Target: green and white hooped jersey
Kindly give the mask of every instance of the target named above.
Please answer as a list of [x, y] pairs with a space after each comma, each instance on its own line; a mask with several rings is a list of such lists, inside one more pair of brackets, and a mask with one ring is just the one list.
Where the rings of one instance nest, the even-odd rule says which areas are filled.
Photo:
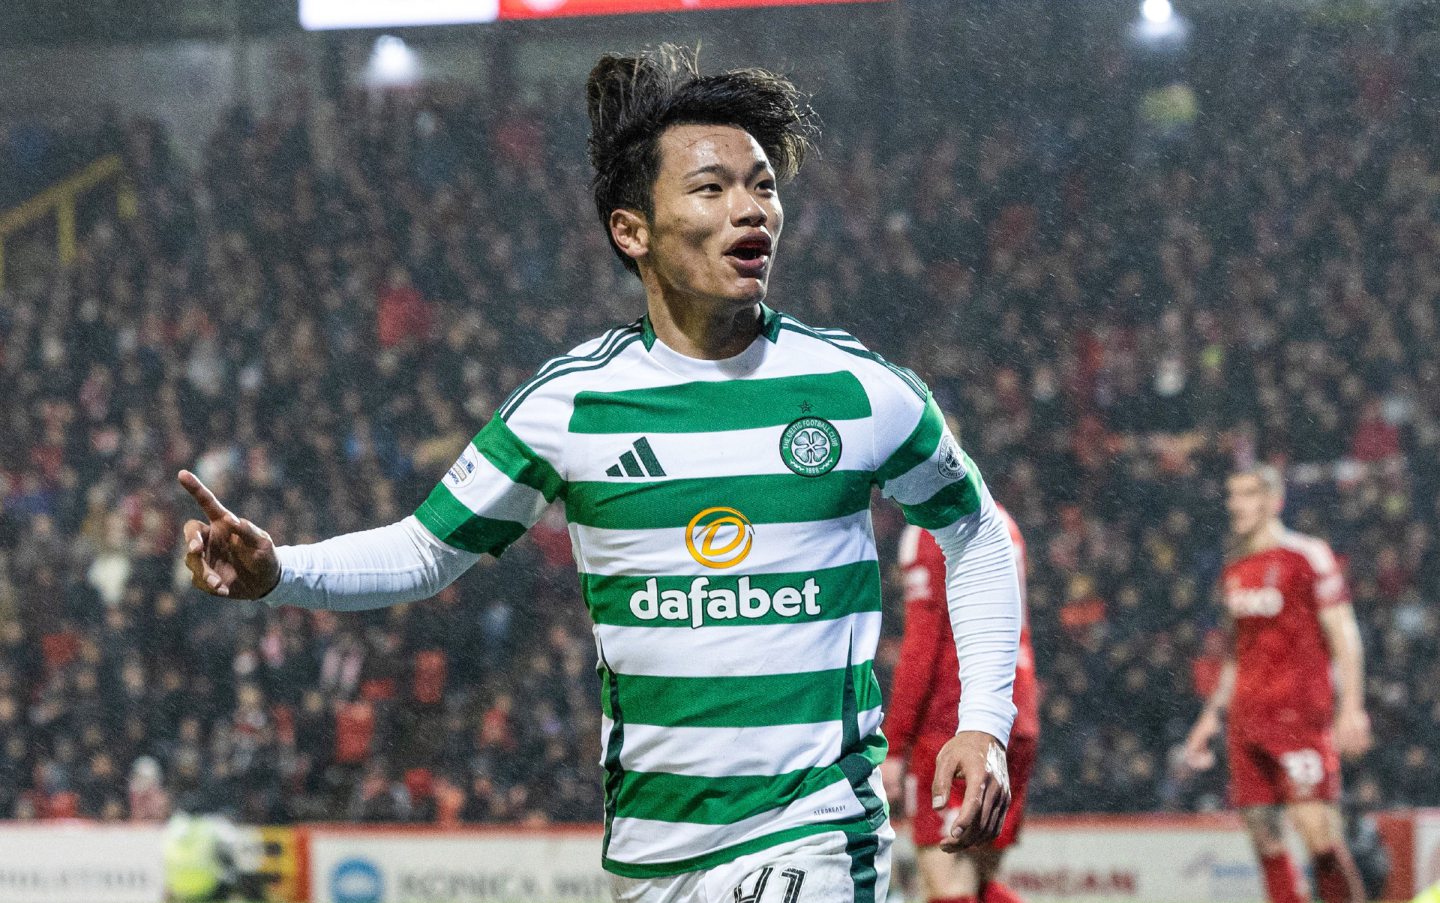
[[593, 619], [602, 685], [606, 816], [605, 867], [637, 879], [704, 869], [773, 845], [827, 830], [874, 831], [887, 816], [868, 779], [885, 756], [880, 689], [872, 670], [881, 619], [881, 582], [869, 510], [873, 486], [902, 503], [909, 521], [935, 530], [979, 510], [984, 494], [977, 470], [958, 449], [925, 385], [910, 372], [888, 364], [842, 331], [814, 329], [765, 308], [763, 335], [742, 354], [720, 362], [688, 359], [657, 341], [645, 318], [548, 362], [509, 398], [415, 514], [425, 527], [454, 548], [498, 554], [535, 522], [549, 501], [563, 501], [584, 598]]

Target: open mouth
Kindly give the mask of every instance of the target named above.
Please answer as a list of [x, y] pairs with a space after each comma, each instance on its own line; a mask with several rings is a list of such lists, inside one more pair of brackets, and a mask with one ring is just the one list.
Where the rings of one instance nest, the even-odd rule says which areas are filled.
[[746, 236], [729, 247], [724, 255], [741, 274], [750, 277], [759, 277], [763, 274], [773, 249], [772, 241], [767, 233], [757, 232]]

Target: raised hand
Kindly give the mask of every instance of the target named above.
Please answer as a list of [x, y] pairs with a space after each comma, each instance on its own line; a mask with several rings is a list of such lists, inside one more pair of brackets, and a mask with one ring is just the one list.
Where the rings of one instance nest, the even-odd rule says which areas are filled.
[[942, 851], [953, 852], [988, 843], [998, 837], [1011, 801], [1011, 793], [1005, 749], [996, 738], [984, 732], [966, 731], [958, 734], [944, 745], [938, 753], [932, 792], [932, 805], [939, 811], [947, 806], [954, 780], [964, 778], [965, 794], [957, 815], [946, 831], [947, 838], [941, 845]]
[[185, 562], [192, 575], [192, 585], [214, 596], [240, 599], [258, 599], [269, 593], [279, 583], [280, 569], [271, 536], [253, 523], [230, 512], [193, 473], [183, 469], [178, 476], [179, 482], [197, 503], [207, 521], [189, 520], [184, 524]]

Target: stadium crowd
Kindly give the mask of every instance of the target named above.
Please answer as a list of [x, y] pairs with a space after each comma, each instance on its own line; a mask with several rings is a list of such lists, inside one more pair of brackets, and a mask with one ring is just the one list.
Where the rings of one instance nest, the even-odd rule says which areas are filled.
[[[502, 399], [546, 358], [642, 311], [643, 293], [615, 262], [592, 210], [576, 103], [496, 109], [456, 89], [285, 105], [262, 117], [237, 109], [211, 139], [200, 166], [182, 165], [155, 122], [129, 123], [122, 140], [141, 215], [96, 223], [71, 269], [0, 300], [0, 818], [156, 818], [173, 806], [246, 820], [585, 821], [600, 817], [598, 679], [561, 511], [433, 600], [379, 612], [339, 615], [216, 601], [191, 590], [178, 556], [179, 523], [193, 514], [173, 475], [190, 466], [233, 508], [291, 544], [394, 521], [412, 510]], [[1299, 31], [1277, 46], [1235, 47], [1189, 74], [1202, 110], [1194, 121], [1149, 121], [1114, 103], [1040, 103], [961, 125], [931, 117], [903, 136], [841, 135], [785, 195], [788, 221], [770, 303], [812, 323], [841, 326], [926, 379], [1030, 543], [1030, 613], [1043, 689], [1044, 738], [1030, 797], [1036, 811], [1142, 811], [1222, 806], [1219, 777], [1185, 778], [1172, 755], [1219, 670], [1219, 613], [1209, 593], [1225, 547], [1222, 478], [1235, 463], [1266, 458], [1286, 467], [1291, 525], [1327, 538], [1345, 561], [1368, 652], [1368, 701], [1381, 743], [1346, 775], [1364, 805], [1440, 805], [1440, 357], [1440, 106], [1419, 36], [1386, 47]], [[897, 508], [877, 508], [877, 535], [889, 561], [901, 522]]]

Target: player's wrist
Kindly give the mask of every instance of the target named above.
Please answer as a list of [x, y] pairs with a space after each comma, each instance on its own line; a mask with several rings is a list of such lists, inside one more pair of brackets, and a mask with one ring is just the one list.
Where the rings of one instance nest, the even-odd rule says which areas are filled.
[[272, 593], [280, 585], [282, 577], [282, 570], [277, 561], [269, 572], [268, 579], [264, 583], [265, 587], [256, 598], [263, 600]]
[[256, 598], [272, 607], [288, 604], [293, 604], [299, 600], [290, 597], [294, 594], [287, 585], [287, 573], [291, 576], [290, 587], [294, 586], [294, 576], [296, 568], [296, 548], [292, 546], [276, 546], [273, 551], [273, 570], [269, 587]]
[[972, 742], [980, 742], [984, 741], [999, 746], [1003, 749], [1007, 746], [1007, 741], [1002, 740], [992, 731], [981, 728], [968, 728], [956, 732], [954, 739], [962, 739]]

